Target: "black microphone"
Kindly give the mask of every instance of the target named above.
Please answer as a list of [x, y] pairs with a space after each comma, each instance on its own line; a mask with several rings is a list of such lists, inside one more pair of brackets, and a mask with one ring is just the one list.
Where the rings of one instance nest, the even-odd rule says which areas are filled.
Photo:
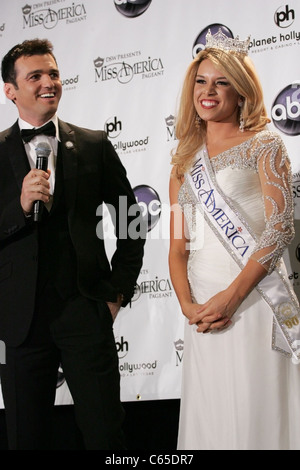
[[[36, 164], [36, 169], [40, 169], [44, 171], [47, 171], [48, 167], [48, 158], [52, 150], [50, 146], [47, 142], [40, 142], [36, 148], [36, 157], [37, 155]], [[40, 222], [43, 211], [44, 205], [43, 201], [39, 200], [38, 200], [34, 202], [33, 215], [35, 223], [36, 222]]]

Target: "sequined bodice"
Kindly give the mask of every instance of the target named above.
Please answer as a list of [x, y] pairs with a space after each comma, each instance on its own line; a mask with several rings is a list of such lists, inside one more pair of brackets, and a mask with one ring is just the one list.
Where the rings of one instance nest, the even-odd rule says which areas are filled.
[[[271, 273], [281, 257], [286, 246], [290, 243], [294, 236], [293, 216], [292, 179], [289, 160], [285, 146], [278, 134], [270, 131], [262, 131], [243, 143], [221, 153], [210, 160], [211, 164], [216, 176], [216, 181], [222, 191], [231, 201], [237, 210], [249, 224], [255, 234], [256, 245], [251, 256], [262, 264]], [[193, 210], [188, 212], [187, 221], [190, 230], [192, 231], [197, 203], [193, 192], [186, 179], [179, 192], [179, 203], [183, 208], [187, 205], [192, 206]]]

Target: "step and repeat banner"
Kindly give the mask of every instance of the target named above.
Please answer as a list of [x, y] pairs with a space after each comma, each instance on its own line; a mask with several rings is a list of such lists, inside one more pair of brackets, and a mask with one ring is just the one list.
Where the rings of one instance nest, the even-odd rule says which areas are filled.
[[[230, 37], [239, 35], [242, 40], [251, 34], [250, 56], [254, 61], [263, 85], [266, 104], [271, 121], [270, 128], [280, 134], [286, 145], [292, 162], [295, 209], [296, 238], [289, 251], [287, 262], [291, 281], [299, 296], [300, 288], [300, 157], [299, 153], [300, 133], [300, 0], [265, 0], [261, 9], [261, 1], [221, 0], [206, 1], [202, 0], [31, 0], [1, 0], [0, 17], [0, 53], [1, 59], [12, 46], [26, 39], [48, 38], [53, 44], [63, 83], [63, 94], [58, 114], [60, 118], [80, 126], [106, 131], [126, 169], [138, 202], [148, 223], [148, 230], [144, 262], [131, 304], [120, 312], [114, 328], [119, 358], [123, 401], [169, 399], [180, 398], [181, 366], [184, 352], [183, 320], [170, 279], [168, 267], [169, 232], [169, 208], [168, 191], [171, 151], [176, 145], [176, 109], [185, 72], [192, 59], [204, 46], [206, 33], [210, 28], [213, 34], [220, 28]], [[0, 83], [0, 130], [9, 127], [17, 118], [16, 109], [5, 97]], [[58, 378], [56, 404], [73, 403], [61, 369]], [[107, 252], [112, 253], [114, 249], [112, 229], [107, 215]]]

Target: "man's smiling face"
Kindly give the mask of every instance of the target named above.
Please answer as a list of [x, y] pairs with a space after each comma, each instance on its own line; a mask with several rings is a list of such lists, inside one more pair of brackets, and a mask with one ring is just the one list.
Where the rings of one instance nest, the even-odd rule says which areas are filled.
[[17, 107], [21, 118], [36, 127], [40, 126], [49, 120], [56, 112], [62, 93], [62, 86], [58, 69], [55, 60], [50, 53], [43, 55], [23, 56], [16, 60], [15, 66], [17, 89], [12, 83], [5, 83], [5, 91], [6, 95], [9, 99], [13, 100]]

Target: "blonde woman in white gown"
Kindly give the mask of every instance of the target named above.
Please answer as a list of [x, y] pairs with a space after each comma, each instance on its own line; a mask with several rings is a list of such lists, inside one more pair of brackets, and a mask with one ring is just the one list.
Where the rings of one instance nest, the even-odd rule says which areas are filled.
[[[169, 260], [171, 277], [182, 311], [186, 318], [185, 331], [182, 392], [178, 444], [178, 450], [300, 450], [300, 362], [272, 347], [273, 311], [255, 287], [280, 265], [281, 272], [286, 276], [282, 259], [283, 251], [294, 237], [290, 163], [281, 136], [266, 129], [268, 120], [263, 102], [262, 90], [252, 64], [247, 56], [246, 48], [239, 50], [226, 39], [223, 48], [221, 35], [199, 54], [188, 69], [183, 89], [176, 130], [179, 143], [172, 159], [173, 167], [170, 180], [171, 224], [171, 238]], [[209, 161], [211, 175], [224, 197], [248, 224], [255, 239], [255, 246], [245, 266], [241, 268], [205, 219], [187, 176], [199, 151]], [[194, 238], [193, 243], [188, 239], [186, 226]]]

